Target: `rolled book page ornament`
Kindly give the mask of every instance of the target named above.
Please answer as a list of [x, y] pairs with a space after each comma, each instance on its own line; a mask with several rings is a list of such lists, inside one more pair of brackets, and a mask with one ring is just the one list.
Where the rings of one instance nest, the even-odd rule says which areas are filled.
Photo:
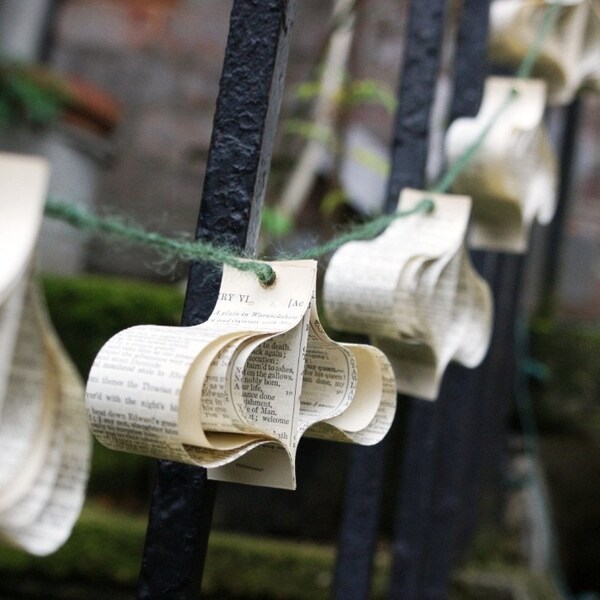
[[588, 0], [590, 11], [589, 18], [587, 19], [582, 53], [579, 63], [580, 76], [582, 89], [586, 90], [590, 90], [597, 93], [600, 92], [600, 0]]
[[88, 380], [86, 394], [90, 424], [95, 437], [109, 448], [207, 467], [209, 479], [289, 489], [296, 488], [295, 455], [302, 435], [363, 444], [375, 444], [383, 438], [391, 425], [395, 410], [395, 389], [392, 368], [382, 352], [367, 345], [339, 344], [328, 338], [319, 322], [315, 304], [316, 261], [284, 261], [269, 263], [276, 272], [275, 284], [265, 288], [254, 275], [225, 266], [217, 303], [208, 321], [193, 327], [138, 326], [121, 332], [107, 342], [96, 358]]
[[598, 14], [593, 10], [598, 8], [596, 0], [513, 0], [494, 0], [491, 5], [490, 18], [489, 56], [492, 63], [513, 68], [519, 65], [534, 44], [545, 15], [552, 5], [558, 4], [562, 5], [557, 20], [548, 35], [543, 39], [540, 54], [533, 68], [533, 76], [545, 80], [548, 86], [548, 100], [551, 105], [566, 104], [572, 101], [580, 87], [589, 81], [597, 80], [599, 65], [589, 63], [590, 56], [597, 56], [597, 45], [600, 41], [597, 37], [598, 29], [591, 21], [598, 21]]
[[451, 359], [473, 368], [483, 359], [490, 341], [492, 318], [492, 299], [487, 283], [474, 271], [464, 244], [471, 204], [471, 198], [406, 189], [401, 192], [398, 211], [409, 210], [425, 198], [432, 198], [436, 208], [429, 214], [416, 214], [393, 222], [382, 235], [373, 240], [347, 243], [333, 255], [324, 278], [323, 301], [328, 322], [336, 329], [368, 335], [373, 343], [385, 353], [394, 368], [397, 386], [400, 392], [430, 400], [436, 399], [444, 370]]
[[0, 538], [33, 554], [44, 555], [53, 552], [66, 541], [81, 510], [89, 469], [91, 440], [86, 421], [82, 383], [53, 330], [41, 295], [32, 279], [31, 264], [45, 201], [49, 170], [45, 161], [40, 158], [1, 154], [0, 160], [0, 243], [3, 260], [0, 269]]
[[544, 225], [550, 222], [555, 212], [557, 189], [557, 160], [543, 121], [545, 105], [545, 83], [539, 80], [524, 80], [500, 77], [490, 77], [485, 81], [483, 101], [479, 112], [475, 118], [466, 117], [455, 120], [448, 129], [445, 146], [446, 155], [450, 168], [463, 154], [489, 128], [473, 158], [457, 176], [452, 186], [453, 192], [471, 195], [473, 202], [473, 220], [468, 239], [469, 247], [503, 252], [520, 253], [527, 251], [530, 226], [535, 219]]

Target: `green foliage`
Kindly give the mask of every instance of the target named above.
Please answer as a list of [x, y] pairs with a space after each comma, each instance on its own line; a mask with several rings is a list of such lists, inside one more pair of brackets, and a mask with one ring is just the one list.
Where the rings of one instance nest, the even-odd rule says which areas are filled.
[[207, 569], [204, 587], [206, 593], [219, 598], [289, 598], [310, 600], [330, 597], [328, 592], [333, 564], [333, 553], [331, 548], [308, 544], [300, 544], [268, 539], [248, 538], [235, 534], [221, 534], [210, 547], [207, 559]]
[[298, 99], [305, 101], [313, 99], [319, 95], [321, 87], [321, 81], [316, 80], [309, 81], [303, 82], [296, 87], [295, 94]]
[[[396, 109], [397, 101], [393, 93], [388, 90], [381, 82], [369, 79], [351, 79], [347, 76], [341, 90], [335, 99], [336, 103], [341, 107], [348, 107], [360, 105], [370, 105], [379, 106], [385, 109], [391, 115]], [[307, 81], [297, 86], [296, 91], [296, 95], [300, 100], [305, 101], [311, 100], [319, 96], [321, 89], [321, 81]]]
[[288, 216], [283, 214], [276, 209], [268, 206], [264, 206], [261, 215], [261, 224], [264, 231], [269, 235], [273, 237], [279, 237], [287, 235], [293, 230], [294, 224], [293, 219]]
[[[182, 292], [173, 286], [161, 285], [94, 276], [71, 278], [46, 276], [43, 281], [46, 297], [52, 320], [62, 341], [81, 374], [85, 378], [98, 351], [111, 336], [124, 329], [139, 324], [175, 325], [179, 323], [183, 297]], [[148, 457], [112, 451], [95, 442], [88, 493], [108, 501], [137, 510], [145, 506], [156, 462]]]
[[353, 159], [385, 178], [388, 177], [390, 168], [388, 160], [383, 158], [367, 148], [355, 148], [351, 155]]
[[[3, 591], [27, 589], [28, 598], [53, 598], [52, 589], [77, 589], [78, 594], [69, 596], [55, 596], [106, 599], [133, 597], [139, 571], [147, 518], [112, 510], [95, 503], [88, 503], [69, 541], [56, 553], [48, 557], [31, 557], [20, 551], [4, 548], [0, 552], [0, 576]], [[202, 590], [202, 598], [259, 600], [324, 600], [330, 597], [335, 555], [334, 547], [302, 542], [272, 539], [214, 531], [210, 537]], [[521, 567], [505, 564], [485, 568], [472, 564], [456, 577], [450, 597], [455, 600], [529, 598], [533, 600], [556, 600], [560, 597], [548, 579], [532, 575]], [[373, 599], [385, 598], [390, 564], [390, 552], [381, 550], [376, 554], [373, 587], [369, 597]]]
[[492, 571], [467, 570], [455, 578], [450, 600], [565, 600], [555, 584], [546, 574], [534, 574], [524, 568], [514, 569]]
[[319, 209], [324, 216], [330, 216], [341, 206], [345, 205], [348, 201], [348, 197], [344, 190], [340, 188], [334, 188], [325, 194], [321, 202]]
[[[26, 580], [30, 589], [37, 586], [43, 589], [61, 581], [85, 583], [85, 592], [76, 597], [88, 597], [92, 589], [98, 586], [107, 593], [97, 597], [114, 598], [114, 593], [129, 590], [132, 598], [139, 571], [147, 518], [107, 509], [99, 505], [88, 503], [69, 541], [54, 555], [43, 558], [31, 557], [20, 551], [2, 548], [0, 552], [0, 579], [4, 582]], [[334, 549], [328, 546], [254, 537], [214, 531], [211, 535], [203, 585], [203, 598], [285, 599], [312, 600], [328, 598], [334, 561]], [[389, 562], [376, 559], [375, 590], [374, 598], [384, 598], [384, 573]]]
[[65, 87], [59, 79], [26, 67], [14, 66], [6, 67], [0, 68], [0, 125], [5, 126], [23, 123], [40, 126], [53, 122], [59, 118], [69, 99], [68, 94]]
[[298, 135], [308, 140], [314, 140], [318, 141], [331, 150], [335, 150], [335, 146], [336, 142], [335, 137], [331, 131], [327, 128], [321, 127], [314, 123], [314, 122], [301, 119], [287, 119], [284, 125], [284, 131], [288, 134]]
[[557, 322], [544, 319], [538, 319], [532, 323], [531, 355], [548, 367], [550, 376], [547, 380], [532, 386], [536, 403], [536, 412], [541, 430], [563, 429], [570, 427], [599, 430], [600, 426], [600, 411], [598, 407], [598, 381], [600, 381], [600, 329], [596, 326]]
[[183, 300], [182, 292], [173, 286], [160, 285], [110, 278], [89, 276], [76, 278], [56, 277], [46, 277], [43, 282], [50, 314], [63, 343], [83, 376], [87, 376], [94, 358], [101, 347], [111, 336], [123, 329], [139, 324], [175, 325], [179, 323]]
[[94, 440], [90, 478], [88, 482], [87, 492], [90, 497], [97, 498], [111, 506], [117, 505], [135, 512], [145, 512], [152, 487], [152, 483], [156, 468], [156, 461], [150, 457], [111, 450]]
[[17, 550], [2, 548], [0, 555], [0, 577], [4, 584], [26, 578], [32, 585], [36, 580], [41, 587], [56, 581], [85, 582], [90, 586], [99, 585], [106, 589], [122, 586], [132, 587], [138, 575], [145, 528], [145, 524], [143, 518], [135, 518], [123, 513], [109, 512], [97, 506], [88, 506], [84, 511], [68, 542], [53, 555], [46, 557], [34, 557]]
[[393, 93], [392, 93], [379, 82], [367, 79], [359, 79], [350, 81], [347, 87], [344, 100], [345, 104], [352, 106], [363, 105], [368, 104], [383, 107], [390, 116], [395, 112], [397, 105], [397, 100]]
[[[390, 115], [394, 113], [397, 103], [395, 96], [379, 82], [371, 79], [351, 79], [347, 74], [339, 91], [333, 99], [335, 106], [343, 110], [351, 107], [369, 105], [380, 106]], [[284, 125], [284, 131], [288, 134], [296, 135], [308, 140], [320, 142], [328, 151], [335, 155], [339, 155], [343, 148], [338, 138], [338, 134], [334, 129], [335, 125], [327, 126], [320, 125], [310, 120], [300, 119], [288, 119]], [[353, 159], [384, 177], [389, 174], [389, 164], [367, 148], [353, 151]], [[348, 198], [342, 189], [336, 186], [322, 200], [320, 210], [324, 216], [331, 217], [337, 208], [348, 203]], [[319, 97], [322, 86], [318, 79], [301, 83], [296, 89], [296, 97], [302, 101], [309, 101]]]

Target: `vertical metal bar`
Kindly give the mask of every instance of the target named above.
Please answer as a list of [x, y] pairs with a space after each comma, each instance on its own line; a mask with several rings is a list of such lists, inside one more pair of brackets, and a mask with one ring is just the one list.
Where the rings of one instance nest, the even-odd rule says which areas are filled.
[[[513, 306], [510, 318], [505, 326], [510, 328], [511, 351], [506, 353], [502, 376], [499, 380], [500, 400], [491, 416], [488, 450], [482, 454], [489, 464], [492, 480], [498, 481], [505, 473], [507, 460], [505, 439], [505, 432], [498, 428], [505, 428], [514, 386], [515, 371], [518, 367], [515, 360], [514, 346], [516, 342], [515, 335], [516, 320], [520, 307], [519, 303], [521, 292], [521, 286], [526, 263], [526, 256], [513, 256], [506, 259], [515, 277]], [[540, 282], [543, 287], [542, 298], [548, 293], [548, 308], [552, 306], [552, 297], [556, 292], [560, 254], [560, 248], [564, 231], [575, 160], [575, 152], [580, 114], [580, 101], [575, 101], [564, 111], [560, 158], [561, 169], [559, 185], [557, 211], [549, 232], [549, 242], [544, 270], [544, 276]]]
[[380, 512], [383, 485], [385, 457], [388, 445], [387, 440], [370, 447], [355, 446], [350, 449], [342, 519], [337, 551], [337, 557], [332, 591], [332, 597], [336, 600], [365, 599], [369, 597]]
[[[408, 19], [404, 59], [397, 96], [399, 100], [391, 152], [391, 175], [388, 184], [386, 209], [389, 213], [395, 211], [400, 190], [407, 186], [419, 187], [424, 185], [424, 176], [427, 156], [430, 114], [433, 103], [436, 78], [438, 73], [443, 27], [444, 0], [431, 0], [427, 2], [412, 1]], [[355, 448], [351, 449], [344, 510], [333, 587], [333, 597], [338, 600], [356, 600], [368, 598], [371, 584], [372, 568], [377, 536], [384, 472], [385, 457], [388, 444], [384, 442], [370, 448]]]
[[[263, 0], [259, 3], [247, 0], [234, 0], [204, 186], [196, 235], [200, 238], [248, 251], [254, 251], [258, 233], [260, 212], [270, 160], [284, 77], [295, 0]], [[200, 588], [213, 507], [216, 485], [207, 481], [205, 469], [160, 460], [157, 484], [153, 494], [137, 597], [142, 599], [151, 598], [188, 599], [200, 597]], [[206, 320], [214, 308], [219, 286], [219, 270], [204, 264], [193, 264], [190, 270], [182, 325], [194, 325]]]
[[386, 207], [388, 212], [395, 212], [400, 192], [405, 187], [423, 187], [427, 157], [430, 128], [430, 117], [435, 95], [436, 82], [439, 70], [444, 24], [445, 0], [430, 0], [426, 2], [412, 0], [409, 12], [404, 59], [397, 96], [399, 101], [392, 143], [390, 177], [388, 183]]
[[582, 100], [576, 99], [567, 107], [563, 125], [562, 140], [560, 152], [560, 177], [557, 208], [556, 213], [549, 229], [544, 263], [542, 267], [541, 288], [539, 297], [541, 305], [538, 309], [546, 316], [550, 316], [554, 312], [559, 277], [560, 259], [568, 209], [568, 200], [572, 185], [573, 173], [576, 160], [577, 148], [576, 140], [581, 118]]
[[489, 407], [486, 413], [486, 421], [482, 428], [484, 435], [481, 455], [484, 462], [484, 467], [490, 476], [491, 489], [500, 493], [493, 494], [497, 501], [493, 504], [500, 510], [503, 503], [502, 486], [506, 483], [508, 414], [513, 396], [516, 364], [515, 359], [515, 333], [516, 321], [521, 304], [523, 277], [526, 265], [527, 255], [503, 255], [504, 271], [504, 290], [509, 299], [504, 317], [498, 325], [502, 328], [502, 340], [498, 343], [501, 353], [490, 374], [490, 382], [493, 382], [493, 393], [489, 393]]
[[[387, 200], [388, 212], [395, 209], [400, 191], [405, 187], [425, 188], [424, 178], [428, 147], [431, 109], [435, 96], [436, 83], [439, 70], [444, 27], [445, 4], [443, 0], [411, 3], [405, 57], [398, 96], [399, 102], [392, 148], [392, 161]], [[435, 441], [438, 428], [438, 410], [434, 403], [409, 397], [409, 413], [403, 460], [403, 469], [397, 502], [393, 544], [393, 560], [390, 585], [390, 597], [406, 600], [419, 597], [419, 581], [422, 568], [422, 557], [425, 523], [422, 519], [428, 510], [433, 484], [433, 465]]]
[[[480, 402], [485, 414], [471, 441], [469, 478], [465, 486], [464, 511], [458, 534], [458, 546], [463, 551], [473, 533], [485, 471], [492, 469], [493, 477], [498, 478], [498, 469], [502, 468], [498, 461], [503, 447], [498, 438], [497, 429], [494, 424], [500, 420], [502, 427], [506, 411], [499, 408], [494, 409], [494, 393], [498, 381], [510, 381], [509, 374], [503, 370], [498, 380], [498, 365], [510, 358], [501, 359], [504, 345], [510, 343], [508, 336], [512, 334], [511, 291], [512, 287], [512, 306], [517, 307], [514, 277], [522, 277], [523, 265], [515, 265], [516, 257], [499, 256], [500, 266], [494, 287], [496, 314], [495, 335], [488, 360], [490, 367], [479, 387]], [[564, 231], [565, 221], [576, 153], [576, 142], [581, 113], [580, 101], [576, 100], [564, 113], [560, 158], [560, 178], [557, 213], [551, 225], [548, 246], [549, 252], [543, 265], [544, 275], [541, 279], [542, 292], [539, 296], [544, 304], [539, 310], [550, 310], [558, 274], [560, 245]]]
[[465, 439], [469, 428], [473, 426], [472, 400], [476, 377], [476, 373], [456, 364], [450, 364], [444, 376], [443, 387], [437, 401], [440, 425], [435, 448], [436, 459], [434, 464], [435, 492], [431, 501], [430, 513], [425, 516], [427, 526], [423, 551], [422, 591], [419, 598], [428, 599], [447, 599], [451, 572], [454, 562], [454, 536], [461, 506], [462, 482], [464, 471]]
[[453, 94], [449, 116], [450, 122], [460, 117], [471, 117], [477, 115], [481, 102], [484, 82], [489, 70], [486, 50], [489, 26], [489, 12], [491, 0], [464, 0], [457, 35], [454, 67]]
[[48, 35], [51, 23], [50, 19], [55, 8], [55, 0], [32, 0], [25, 2], [18, 0], [0, 0], [0, 51], [3, 57], [15, 61], [21, 61], [32, 63], [40, 60], [46, 36]]
[[[485, 368], [485, 361], [476, 369], [468, 369], [455, 364], [450, 365], [444, 377], [438, 401], [440, 428], [436, 441], [434, 472], [436, 486], [429, 515], [424, 516], [427, 526], [423, 551], [422, 597], [429, 600], [443, 599], [448, 596], [452, 568], [455, 563], [455, 538], [461, 514], [463, 486], [468, 474], [466, 470], [469, 434], [478, 426], [478, 407], [477, 382]], [[481, 102], [484, 81], [488, 71], [486, 52], [490, 0], [464, 0], [458, 28], [455, 54], [453, 96], [449, 113], [452, 120], [460, 117], [473, 116], [477, 113]], [[475, 253], [474, 262], [481, 272], [491, 273], [495, 263], [493, 256], [488, 253]]]
[[420, 598], [423, 567], [423, 545], [434, 484], [435, 442], [438, 430], [439, 411], [435, 403], [410, 397], [409, 418], [403, 458], [403, 469], [396, 507], [393, 547], [393, 560], [390, 584], [390, 598], [406, 600], [416, 600]]
[[46, 63], [50, 61], [52, 51], [55, 43], [56, 25], [59, 11], [64, 0], [51, 0], [46, 16], [46, 21], [43, 34], [40, 40], [38, 51], [38, 58], [39, 62]]
[[481, 429], [486, 418], [485, 409], [482, 402], [482, 397], [488, 383], [488, 374], [496, 346], [495, 332], [497, 324], [498, 306], [496, 301], [497, 295], [494, 291], [494, 281], [498, 278], [499, 268], [499, 262], [498, 254], [489, 252], [472, 252], [472, 258], [480, 273], [490, 286], [494, 297], [495, 316], [493, 334], [489, 352], [479, 367], [471, 372], [471, 379], [466, 400], [468, 415], [464, 424], [461, 442], [460, 478], [456, 485], [460, 486], [460, 502], [459, 511], [453, 523], [453, 542], [452, 546], [455, 562], [460, 558], [468, 541], [464, 534], [466, 523], [475, 523], [478, 512], [478, 487], [480, 482], [477, 466], [479, 462], [479, 442], [481, 438]]
[[457, 531], [457, 549], [463, 551], [472, 537], [479, 511], [479, 506], [485, 471], [489, 467], [492, 444], [490, 438], [499, 434], [504, 440], [505, 424], [496, 422], [499, 417], [498, 406], [506, 404], [510, 393], [511, 375], [507, 370], [513, 351], [513, 329], [512, 324], [519, 296], [523, 259], [519, 257], [500, 254], [495, 256], [497, 263], [490, 280], [494, 302], [494, 327], [490, 348], [482, 374], [476, 385], [476, 395], [478, 399], [478, 412], [477, 427], [472, 431], [468, 444], [467, 480], [464, 485], [462, 518]]
[[[440, 398], [442, 427], [437, 447], [436, 478], [437, 486], [429, 522], [431, 541], [425, 561], [424, 586], [424, 598], [447, 598], [452, 569], [457, 563], [457, 538], [460, 527], [466, 516], [471, 516], [465, 492], [473, 475], [471, 468], [473, 458], [473, 439], [476, 438], [484, 416], [480, 401], [482, 382], [489, 367], [489, 353], [477, 369], [466, 369], [457, 365], [451, 365], [446, 373]], [[496, 254], [485, 252], [472, 253], [477, 269], [488, 282], [492, 279], [496, 270]]]
[[[507, 256], [503, 258], [506, 277], [511, 279], [512, 299], [507, 318], [502, 321], [508, 346], [499, 360], [495, 374], [490, 375], [491, 380], [497, 383], [496, 399], [491, 404], [488, 421], [483, 429], [486, 440], [482, 446], [483, 473], [488, 475], [491, 487], [495, 487], [506, 478], [508, 456], [506, 444], [507, 420], [514, 387], [515, 371], [518, 367], [515, 360], [516, 320], [521, 307], [522, 284], [526, 267], [527, 255], [521, 256]], [[550, 227], [546, 258], [543, 266], [544, 274], [541, 280], [542, 291], [539, 297], [545, 300], [547, 312], [552, 310], [558, 275], [560, 250], [565, 224], [574, 165], [577, 134], [580, 115], [580, 101], [574, 101], [563, 114], [563, 127], [560, 154], [560, 175], [557, 210], [553, 222]], [[502, 495], [497, 494], [498, 501], [494, 507], [496, 513], [503, 509]]]

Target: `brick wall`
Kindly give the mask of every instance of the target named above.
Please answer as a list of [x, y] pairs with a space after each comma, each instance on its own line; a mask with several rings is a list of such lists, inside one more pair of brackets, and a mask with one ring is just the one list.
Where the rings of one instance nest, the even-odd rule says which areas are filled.
[[[116, 136], [116, 150], [114, 162], [103, 173], [97, 201], [101, 209], [119, 211], [157, 230], [172, 233], [192, 233], [195, 224], [227, 32], [231, 0], [61, 0], [51, 61], [61, 71], [77, 74], [114, 95], [123, 107], [123, 120]], [[600, 274], [598, 269], [600, 218], [597, 209], [598, 181], [598, 130], [597, 105], [592, 98], [581, 145], [581, 163], [569, 225], [563, 268], [562, 302], [568, 311], [597, 313], [595, 298], [600, 286]], [[373, 79], [393, 94], [401, 59], [401, 43], [406, 11], [406, 0], [361, 0], [350, 66], [355, 77]], [[300, 0], [293, 34], [281, 121], [307, 113], [294, 94], [296, 84], [314, 77], [327, 40], [328, 23], [332, 2]], [[96, 239], [88, 262], [92, 270], [152, 278], [184, 277], [185, 268], [181, 265], [172, 272], [156, 265], [156, 256]], [[266, 202], [274, 202], [282, 187], [286, 172], [301, 146], [301, 140], [281, 134], [281, 125]], [[364, 106], [350, 110], [346, 117], [368, 127], [385, 145], [389, 144], [391, 117], [382, 107]], [[314, 213], [307, 212], [303, 220], [314, 220]]]
[[[192, 232], [195, 224], [228, 26], [231, 2], [223, 0], [153, 1], [143, 0], [64, 0], [59, 11], [52, 62], [59, 70], [79, 75], [114, 95], [123, 106], [123, 120], [117, 135], [115, 160], [102, 176], [98, 205], [105, 209], [111, 207], [164, 232]], [[314, 76], [327, 36], [331, 3], [320, 0], [301, 0], [293, 32], [282, 119], [301, 109], [294, 94], [295, 85]], [[398, 10], [394, 1], [366, 2], [364, 24], [358, 38], [377, 40], [377, 46], [365, 42], [365, 51], [355, 56], [358, 72], [385, 79], [398, 70], [401, 18], [395, 21], [385, 17]], [[121, 247], [96, 240], [90, 258], [90, 267], [94, 270], [149, 277], [162, 276], [148, 264], [154, 261], [153, 255], [136, 251], [131, 256]], [[281, 133], [274, 161], [285, 162], [285, 151], [298, 151], [299, 140], [281, 140]], [[380, 132], [388, 130], [386, 115], [374, 108], [369, 117]], [[278, 190], [271, 186], [268, 196], [274, 197]]]

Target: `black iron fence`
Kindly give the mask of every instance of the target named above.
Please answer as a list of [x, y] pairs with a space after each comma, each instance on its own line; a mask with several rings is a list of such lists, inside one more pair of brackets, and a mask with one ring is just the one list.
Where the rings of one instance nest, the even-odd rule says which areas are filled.
[[[478, 368], [471, 370], [453, 364], [445, 374], [439, 399], [434, 403], [414, 398], [404, 399], [408, 407], [399, 482], [385, 481], [385, 461], [392, 449], [389, 443], [351, 449], [333, 589], [333, 596], [341, 600], [368, 598], [384, 487], [397, 487], [396, 493], [390, 597], [407, 600], [448, 598], [451, 572], [473, 533], [483, 475], [490, 468], [500, 468], [505, 440], [505, 423], [512, 389], [514, 329], [526, 257], [474, 251], [473, 261], [492, 288], [495, 301], [495, 327], [490, 353]], [[256, 244], [262, 204], [281, 97], [295, 0], [234, 1], [196, 237], [252, 252]], [[206, 470], [161, 460], [151, 508], [138, 591], [138, 598], [199, 598], [217, 483], [206, 480]], [[424, 188], [430, 121], [440, 66], [445, 16], [451, 4], [448, 0], [414, 1], [409, 11], [391, 155], [387, 210], [394, 211], [400, 189], [408, 187]], [[450, 119], [477, 114], [484, 80], [489, 71], [485, 53], [488, 25], [489, 0], [465, 0], [456, 33], [456, 47], [453, 68], [454, 91], [449, 111]], [[576, 103], [562, 114], [564, 124], [559, 212], [551, 233], [551, 246], [544, 267], [548, 280], [554, 278], [565, 204], [567, 200], [578, 111]], [[194, 325], [208, 319], [216, 300], [219, 278], [205, 277], [214, 267], [196, 263], [191, 267], [182, 325]]]

